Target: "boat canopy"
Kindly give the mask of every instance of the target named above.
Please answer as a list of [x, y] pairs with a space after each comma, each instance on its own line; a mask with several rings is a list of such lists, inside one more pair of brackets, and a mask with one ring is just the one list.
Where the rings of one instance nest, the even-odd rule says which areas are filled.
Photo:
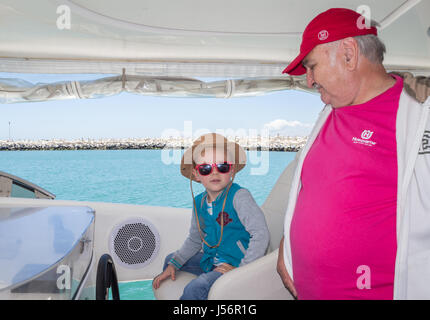
[[257, 79], [237, 79], [207, 82], [190, 78], [180, 78], [129, 76], [107, 77], [90, 81], [66, 81], [49, 84], [33, 84], [19, 79], [0, 79], [0, 103], [32, 102], [54, 100], [101, 98], [125, 92], [143, 95], [174, 97], [227, 98], [259, 95], [281, 90], [294, 89], [311, 91], [306, 85], [306, 79], [302, 78], [285, 77], [281, 78]]
[[[298, 55], [303, 30], [309, 21], [318, 14], [332, 7], [344, 7], [352, 9], [379, 23], [379, 35], [386, 45], [387, 51], [384, 62], [387, 70], [430, 76], [430, 0], [396, 0], [389, 1], [368, 0], [364, 6], [362, 0], [272, 0], [268, 2], [255, 0], [215, 1], [179, 0], [175, 1], [163, 0], [40, 0], [36, 1], [18, 0], [2, 0], [0, 4], [0, 47], [0, 71], [9, 73], [70, 74], [87, 74], [118, 75], [97, 80], [52, 84], [31, 84], [17, 80], [0, 80], [1, 102], [38, 101], [67, 98], [87, 98], [107, 96], [123, 91], [145, 94], [176, 96], [233, 97], [294, 88], [305, 89], [303, 77], [294, 78], [280, 74], [286, 65]], [[203, 83], [199, 78], [220, 78], [232, 81]]]

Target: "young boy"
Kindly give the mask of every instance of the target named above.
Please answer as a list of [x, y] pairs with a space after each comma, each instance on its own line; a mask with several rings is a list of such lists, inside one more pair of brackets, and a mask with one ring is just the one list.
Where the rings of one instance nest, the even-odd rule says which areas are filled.
[[202, 136], [194, 142], [192, 147], [183, 154], [181, 165], [181, 173], [190, 180], [192, 194], [192, 180], [203, 184], [206, 190], [193, 199], [193, 211], [190, 232], [182, 247], [177, 251], [167, 256], [164, 267], [163, 272], [153, 280], [153, 289], [158, 289], [162, 281], [168, 278], [175, 280], [175, 274], [177, 270], [189, 272], [198, 276], [185, 287], [181, 300], [206, 300], [212, 284], [221, 276], [234, 268], [247, 264], [264, 255], [269, 241], [269, 233], [263, 213], [248, 190], [241, 187], [233, 182], [235, 174], [245, 167], [246, 155], [243, 149], [237, 144], [229, 141], [221, 135], [211, 133]]

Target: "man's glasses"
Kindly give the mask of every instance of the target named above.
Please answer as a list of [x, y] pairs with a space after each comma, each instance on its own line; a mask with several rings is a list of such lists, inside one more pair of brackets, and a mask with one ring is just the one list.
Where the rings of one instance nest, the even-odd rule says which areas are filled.
[[212, 173], [213, 168], [216, 167], [217, 171], [220, 173], [224, 174], [230, 172], [231, 168], [233, 164], [228, 162], [222, 162], [224, 163], [205, 164], [201, 164], [196, 166], [195, 168], [202, 176], [206, 176]]

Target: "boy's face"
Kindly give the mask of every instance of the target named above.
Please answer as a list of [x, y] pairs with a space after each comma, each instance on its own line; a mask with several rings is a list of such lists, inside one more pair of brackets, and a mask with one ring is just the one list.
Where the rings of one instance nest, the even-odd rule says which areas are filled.
[[[233, 164], [231, 170], [227, 173], [220, 173], [216, 168], [212, 168], [212, 172], [208, 175], [205, 176], [200, 174], [194, 167], [193, 169], [193, 173], [196, 180], [202, 183], [206, 190], [209, 194], [211, 196], [211, 200], [214, 200], [222, 191], [228, 184], [231, 180], [231, 178], [235, 169]], [[204, 155], [200, 155], [195, 161], [196, 165], [205, 164], [222, 163], [228, 160], [224, 154], [224, 150], [220, 149], [205, 149]]]

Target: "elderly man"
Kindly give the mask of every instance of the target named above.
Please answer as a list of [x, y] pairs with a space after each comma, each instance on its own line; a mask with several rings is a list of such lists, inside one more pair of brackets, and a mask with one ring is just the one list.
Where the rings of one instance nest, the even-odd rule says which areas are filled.
[[430, 299], [430, 119], [429, 114], [430, 98], [423, 105], [412, 98], [403, 88], [403, 78], [387, 73], [382, 63], [386, 46], [378, 39], [376, 26], [365, 28], [361, 15], [351, 10], [338, 8], [329, 10], [315, 17], [304, 30], [299, 56], [283, 71], [292, 75], [306, 74], [308, 86], [318, 89], [325, 106], [304, 148], [297, 158], [297, 166], [289, 197], [284, 229], [284, 236], [280, 244], [277, 269], [285, 285], [296, 298], [303, 299]]

